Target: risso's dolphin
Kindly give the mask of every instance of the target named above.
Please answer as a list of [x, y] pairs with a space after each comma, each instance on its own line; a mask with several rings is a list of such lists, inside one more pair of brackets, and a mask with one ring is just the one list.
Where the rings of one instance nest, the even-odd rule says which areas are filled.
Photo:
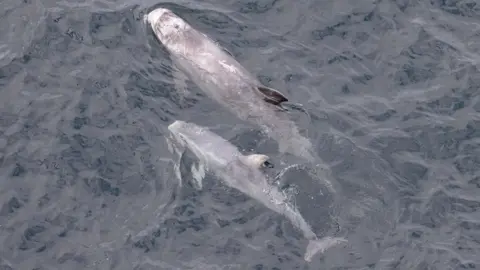
[[283, 153], [287, 152], [306, 159], [313, 162], [312, 145], [308, 139], [300, 134], [296, 125], [280, 107], [281, 103], [289, 100], [277, 90], [262, 85], [257, 78], [252, 75], [243, 67], [228, 53], [209, 37], [191, 27], [188, 23], [168, 9], [158, 8], [149, 13], [145, 18], [150, 25], [157, 39], [165, 46], [177, 68], [181, 70], [209, 96], [231, 111], [241, 119], [259, 125], [264, 133], [278, 142], [279, 146], [279, 151]]
[[[170, 143], [174, 145], [179, 145], [183, 148], [187, 148], [191, 150], [199, 160], [205, 170], [212, 173], [227, 185], [247, 195], [260, 202], [268, 208], [284, 216], [290, 220], [295, 227], [302, 231], [305, 238], [309, 240], [304, 257], [305, 261], [310, 261], [313, 256], [319, 251], [323, 251], [340, 242], [347, 241], [343, 238], [331, 237], [318, 238], [296, 208], [289, 203], [287, 196], [274, 186], [270, 185], [266, 176], [260, 169], [262, 166], [273, 167], [266, 155], [258, 154], [244, 155], [233, 145], [225, 139], [205, 128], [192, 123], [177, 120], [167, 127], [172, 136], [167, 137]], [[200, 182], [198, 186], [203, 186]], [[199, 182], [203, 179], [197, 179]]]

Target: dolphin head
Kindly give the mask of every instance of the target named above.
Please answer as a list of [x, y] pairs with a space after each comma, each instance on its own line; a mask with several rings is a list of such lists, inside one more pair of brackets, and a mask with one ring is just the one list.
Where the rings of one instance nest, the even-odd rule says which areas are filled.
[[186, 146], [187, 142], [188, 144], [187, 138], [183, 135], [182, 131], [185, 131], [188, 127], [188, 123], [185, 122], [180, 120], [176, 120], [176, 121], [169, 125], [168, 128], [168, 129], [173, 137], [175, 138], [176, 142], [180, 144], [182, 146]]
[[250, 154], [252, 155], [244, 156], [243, 155], [242, 161], [247, 165], [254, 168], [260, 168], [264, 167], [273, 168], [274, 166], [273, 164], [269, 162], [269, 157], [265, 155], [261, 154]]
[[206, 128], [193, 123], [177, 120], [168, 126], [168, 129], [175, 140], [180, 146], [187, 147], [192, 151], [200, 158], [205, 158], [220, 167], [227, 166], [227, 164], [234, 163], [242, 164], [240, 167], [248, 168], [248, 170], [257, 170], [264, 167], [273, 168], [273, 164], [269, 162], [269, 156], [261, 154], [242, 155], [235, 146], [225, 139], [210, 131]]
[[184, 127], [186, 123], [186, 122], [179, 120], [177, 120], [168, 126], [168, 130], [172, 132], [172, 133], [176, 133], [182, 129], [182, 127]]
[[148, 13], [146, 20], [151, 26], [153, 30], [159, 38], [162, 43], [170, 39], [174, 36], [179, 34], [180, 32], [189, 28], [189, 25], [182, 19], [176, 15], [170, 10], [165, 8], [158, 8]]

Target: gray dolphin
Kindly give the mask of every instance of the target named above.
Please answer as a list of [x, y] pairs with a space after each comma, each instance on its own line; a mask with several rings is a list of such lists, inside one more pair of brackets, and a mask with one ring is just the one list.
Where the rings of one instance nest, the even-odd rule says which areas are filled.
[[310, 162], [314, 160], [312, 153], [312, 145], [309, 140], [300, 134], [297, 127], [281, 109], [280, 105], [288, 99], [277, 90], [264, 86], [229, 54], [206, 35], [192, 28], [189, 24], [169, 10], [164, 8], [157, 8], [144, 17], [150, 25], [157, 38], [166, 48], [176, 66], [191, 78], [208, 96], [227, 108], [243, 120], [252, 122], [260, 126], [263, 132], [278, 142], [279, 146], [279, 151], [283, 153], [287, 152], [306, 159]]
[[[200, 161], [205, 170], [211, 172], [229, 186], [236, 189], [258, 201], [268, 208], [288, 218], [296, 228], [298, 228], [309, 241], [304, 257], [305, 261], [310, 261], [313, 256], [319, 251], [323, 251], [338, 243], [346, 241], [344, 238], [334, 237], [324, 237], [319, 240], [297, 209], [291, 206], [286, 195], [273, 186], [269, 184], [267, 177], [260, 169], [263, 166], [271, 167], [268, 156], [260, 154], [244, 155], [233, 145], [225, 139], [205, 128], [192, 123], [177, 120], [167, 127], [172, 136], [168, 137], [169, 143], [178, 144], [184, 148], [190, 149]], [[200, 177], [197, 181], [203, 181]], [[201, 187], [201, 183], [197, 184]]]

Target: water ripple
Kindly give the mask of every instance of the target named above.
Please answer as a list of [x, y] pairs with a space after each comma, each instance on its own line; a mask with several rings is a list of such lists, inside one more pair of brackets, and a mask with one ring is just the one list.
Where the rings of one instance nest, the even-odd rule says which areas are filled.
[[[455, 1], [285, 1], [271, 0], [213, 1], [110, 1], [106, 0], [48, 1], [1, 1], [0, 6], [0, 144], [0, 269], [384, 269], [474, 269], [479, 267], [480, 203], [477, 194], [480, 189], [480, 79], [478, 67], [480, 56], [480, 6], [475, 0]], [[314, 143], [324, 173], [309, 174], [306, 167], [283, 174], [282, 185], [319, 235], [335, 234], [347, 238], [348, 244], [331, 248], [308, 264], [302, 257], [307, 242], [287, 221], [240, 192], [228, 188], [207, 172], [203, 190], [191, 185], [192, 167], [198, 165], [193, 155], [173, 156], [165, 140], [168, 124], [177, 119], [187, 119], [210, 127], [246, 152], [265, 152], [277, 163], [276, 172], [299, 161], [279, 154], [276, 144], [208, 99], [190, 80], [186, 81], [187, 94], [178, 91], [170, 57], [143, 22], [143, 16], [157, 6], [168, 6], [226, 49], [265, 84], [278, 89], [308, 109], [312, 121], [297, 121]], [[177, 172], [181, 174], [184, 185], [178, 186]]]

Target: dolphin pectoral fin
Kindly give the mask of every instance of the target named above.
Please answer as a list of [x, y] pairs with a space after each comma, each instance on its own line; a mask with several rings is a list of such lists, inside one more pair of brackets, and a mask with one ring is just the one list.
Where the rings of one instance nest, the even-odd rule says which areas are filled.
[[281, 93], [277, 90], [264, 86], [257, 86], [257, 90], [258, 89], [260, 93], [262, 93], [266, 102], [276, 105], [279, 105], [280, 103], [288, 101], [288, 99]]
[[223, 47], [221, 47], [223, 51], [232, 57], [234, 57], [234, 56], [230, 51]]
[[174, 163], [174, 169], [175, 177], [176, 175], [180, 187], [183, 186], [183, 182], [182, 167], [185, 151], [181, 152], [179, 150], [175, 150], [179, 153], [178, 159], [176, 163]]
[[187, 77], [181, 70], [174, 66], [172, 66], [172, 73], [173, 81], [175, 89], [179, 95], [179, 99], [183, 101], [186, 97], [188, 97], [190, 93], [188, 90], [187, 81]]
[[172, 68], [173, 78], [175, 86], [175, 87], [180, 93], [184, 95], [188, 94], [186, 79], [186, 77], [181, 71], [176, 68]]
[[242, 160], [246, 165], [251, 166], [255, 168], [261, 168], [263, 167], [272, 168], [275, 166], [270, 162], [268, 161], [269, 157], [265, 155], [261, 154], [250, 154], [252, 155], [244, 156], [244, 158]]
[[304, 255], [304, 260], [308, 262], [310, 262], [314, 255], [319, 252], [323, 252], [331, 247], [343, 242], [347, 242], [347, 240], [343, 238], [337, 237], [325, 237], [321, 239], [315, 239], [309, 240], [309, 242]]
[[207, 34], [203, 33], [201, 34], [208, 39], [210, 39], [217, 47], [221, 48], [224, 52], [228, 54], [229, 56], [234, 57], [234, 55], [228, 50], [219, 43], [221, 42], [218, 42], [218, 40], [210, 38]]
[[182, 151], [175, 143], [175, 141], [172, 136], [167, 136], [165, 137], [168, 149], [172, 154], [177, 154], [178, 158], [176, 162], [173, 162], [173, 170], [176, 177], [179, 183], [179, 186], [182, 186], [182, 177], [181, 168], [182, 161], [185, 151]]
[[214, 42], [214, 44], [218, 46], [220, 48], [226, 53], [230, 56], [233, 57], [235, 56], [230, 52], [230, 51], [220, 44], [220, 42], [218, 42], [218, 40], [211, 39], [209, 36], [205, 34], [202, 34], [209, 39], [210, 39]]
[[206, 174], [206, 169], [204, 164], [203, 163], [199, 163], [197, 167], [199, 168], [195, 168], [193, 164], [192, 165], [191, 169], [192, 175], [195, 181], [195, 187], [199, 190], [203, 189], [203, 180]]

